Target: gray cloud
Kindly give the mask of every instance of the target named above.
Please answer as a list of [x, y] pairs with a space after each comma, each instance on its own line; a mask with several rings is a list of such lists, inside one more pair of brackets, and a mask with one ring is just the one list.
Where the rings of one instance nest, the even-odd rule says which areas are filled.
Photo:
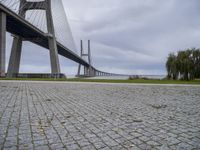
[[[78, 0], [65, 0], [63, 2], [71, 27], [78, 50], [79, 52], [79, 43], [80, 39], [84, 39], [86, 45], [87, 39], [91, 39], [92, 43], [92, 58], [94, 66], [105, 71], [112, 71], [117, 73], [140, 74], [165, 74], [165, 63], [168, 53], [182, 49], [193, 47], [200, 47], [200, 21], [199, 17], [200, 11], [200, 0], [169, 0], [165, 1], [159, 0], [101, 0], [88, 0], [84, 1]], [[29, 71], [38, 72], [50, 72], [49, 61], [49, 55], [47, 51], [37, 46], [34, 46], [27, 42], [23, 48], [24, 53], [22, 59], [22, 64], [21, 71], [25, 72]], [[77, 64], [70, 61], [64, 58], [60, 58], [63, 72], [67, 74], [74, 74], [77, 70]], [[39, 52], [36, 57], [35, 51]], [[10, 48], [10, 41], [7, 47]], [[7, 56], [8, 58], [9, 53], [8, 51]]]

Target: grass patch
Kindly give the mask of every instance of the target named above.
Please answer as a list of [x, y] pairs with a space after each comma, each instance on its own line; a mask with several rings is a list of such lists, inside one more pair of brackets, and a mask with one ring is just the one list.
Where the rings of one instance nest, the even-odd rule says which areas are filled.
[[67, 81], [67, 79], [61, 78], [0, 78], [0, 80], [10, 80], [23, 81]]
[[84, 82], [96, 82], [111, 83], [137, 83], [152, 84], [200, 84], [200, 80], [185, 81], [177, 80], [178, 81], [170, 80], [166, 80], [150, 79], [149, 80], [143, 79], [136, 79], [128, 80], [130, 79], [125, 80], [109, 79], [84, 79], [79, 78], [75, 79], [68, 79], [68, 81]]
[[179, 80], [166, 80], [150, 79], [136, 79], [128, 80], [130, 79], [125, 80], [115, 79], [95, 79], [79, 78], [63, 79], [44, 78], [0, 78], [0, 80], [14, 80], [31, 81], [62, 81], [79, 82], [90, 82], [107, 83], [135, 83], [152, 84], [200, 84], [200, 80], [185, 81]]

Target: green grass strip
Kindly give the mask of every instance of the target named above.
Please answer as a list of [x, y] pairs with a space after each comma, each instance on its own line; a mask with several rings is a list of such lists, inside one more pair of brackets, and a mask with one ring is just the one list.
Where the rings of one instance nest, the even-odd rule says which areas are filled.
[[179, 80], [166, 80], [150, 79], [135, 79], [131, 80], [127, 79], [128, 80], [112, 79], [96, 79], [80, 78], [63, 79], [44, 78], [0, 78], [0, 80], [14, 80], [31, 81], [63, 81], [80, 82], [90, 82], [107, 83], [135, 83], [152, 84], [200, 84], [200, 80], [185, 81]]

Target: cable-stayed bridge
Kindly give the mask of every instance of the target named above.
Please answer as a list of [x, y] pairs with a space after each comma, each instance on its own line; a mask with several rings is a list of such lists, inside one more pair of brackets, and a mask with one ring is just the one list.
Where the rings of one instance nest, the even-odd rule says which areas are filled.
[[[109, 73], [97, 70], [94, 66], [91, 65], [90, 45], [89, 43], [88, 50], [88, 54], [83, 54], [81, 48], [81, 56], [78, 55], [77, 50], [75, 46], [73, 38], [66, 15], [63, 7], [62, 0], [0, 0], [0, 76], [6, 76], [5, 62], [5, 58], [6, 32], [10, 32], [13, 36], [13, 40], [10, 58], [7, 73], [7, 77], [15, 77], [19, 72], [20, 63], [22, 48], [23, 41], [29, 41], [36, 44], [49, 50], [50, 54], [51, 70], [52, 75], [57, 76], [61, 74], [59, 60], [58, 55], [61, 55], [74, 61], [80, 64], [78, 70], [78, 75], [81, 75], [80, 71], [81, 65], [84, 67], [83, 76], [111, 76], [116, 74]], [[84, 60], [82, 56], [88, 56], [88, 61]]]

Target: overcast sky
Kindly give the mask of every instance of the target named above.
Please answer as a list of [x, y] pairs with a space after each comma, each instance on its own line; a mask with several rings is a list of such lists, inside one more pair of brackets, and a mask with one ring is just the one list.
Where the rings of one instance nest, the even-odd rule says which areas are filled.
[[[78, 51], [80, 50], [79, 41], [83, 39], [86, 47], [87, 39], [91, 39], [92, 51], [92, 62], [95, 67], [101, 70], [109, 72], [129, 74], [165, 74], [165, 64], [167, 56], [171, 52], [175, 52], [181, 49], [196, 47], [200, 47], [200, 0], [83, 0], [63, 0], [64, 5]], [[24, 44], [20, 71], [23, 72], [50, 72], [49, 54], [47, 50], [41, 48], [30, 43]], [[77, 64], [65, 58], [60, 57], [60, 60], [62, 72], [68, 75], [75, 74], [77, 71]], [[7, 39], [7, 62], [9, 56], [12, 38], [8, 34]]]

